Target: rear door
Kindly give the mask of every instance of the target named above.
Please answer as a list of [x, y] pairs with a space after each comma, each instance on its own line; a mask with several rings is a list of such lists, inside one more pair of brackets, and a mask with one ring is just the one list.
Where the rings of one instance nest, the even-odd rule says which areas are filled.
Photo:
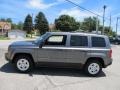
[[85, 60], [86, 53], [89, 52], [88, 47], [89, 46], [88, 43], [88, 36], [80, 35], [71, 35], [70, 38], [70, 45], [69, 43], [70, 46], [68, 54], [69, 60], [68, 58], [69, 62], [73, 63], [84, 64]]

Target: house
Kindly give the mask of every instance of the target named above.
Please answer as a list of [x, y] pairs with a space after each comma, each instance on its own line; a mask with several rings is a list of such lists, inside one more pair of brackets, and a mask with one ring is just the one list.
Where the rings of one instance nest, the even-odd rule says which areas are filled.
[[8, 38], [13, 39], [24, 39], [26, 36], [26, 32], [22, 30], [10, 30], [12, 31], [8, 31]]
[[55, 26], [55, 24], [50, 24], [49, 26], [49, 30], [52, 31], [56, 29]]
[[10, 32], [11, 28], [11, 23], [7, 22], [0, 21], [0, 35], [6, 35], [9, 30]]

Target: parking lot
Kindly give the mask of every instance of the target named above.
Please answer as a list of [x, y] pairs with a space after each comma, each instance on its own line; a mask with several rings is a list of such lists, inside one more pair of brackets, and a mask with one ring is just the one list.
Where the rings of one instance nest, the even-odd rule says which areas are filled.
[[120, 46], [116, 45], [112, 45], [113, 55], [113, 64], [107, 68], [102, 70], [104, 71], [97, 77], [89, 77], [83, 74], [84, 73], [80, 70], [70, 69], [65, 69], [41, 68], [36, 68], [33, 72], [25, 74], [17, 73], [12, 64], [8, 63], [4, 58], [4, 54], [7, 50], [8, 45], [12, 42], [10, 42], [0, 41], [0, 79], [0, 90], [104, 90], [108, 89], [109, 90], [120, 90], [120, 69], [119, 71], [120, 65]]

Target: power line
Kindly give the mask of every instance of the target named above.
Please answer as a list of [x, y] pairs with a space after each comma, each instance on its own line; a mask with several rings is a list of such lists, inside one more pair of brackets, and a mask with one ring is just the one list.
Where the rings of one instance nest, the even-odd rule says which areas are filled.
[[69, 0], [65, 0], [68, 2], [78, 7], [91, 13], [97, 16], [98, 16], [102, 17], [100, 15], [93, 12], [77, 4]]
[[[76, 3], [73, 2], [69, 0], [64, 0], [82, 9], [83, 10], [85, 10], [93, 14], [102, 18], [104, 17], [92, 11], [81, 6]], [[111, 20], [106, 17], [105, 18], [109, 20]]]

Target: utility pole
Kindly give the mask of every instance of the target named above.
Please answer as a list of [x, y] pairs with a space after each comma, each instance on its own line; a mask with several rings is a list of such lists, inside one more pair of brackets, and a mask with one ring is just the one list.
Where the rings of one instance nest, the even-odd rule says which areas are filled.
[[33, 16], [33, 12], [32, 15], [32, 29], [33, 27], [33, 19], [34, 21]]
[[111, 29], [111, 13], [110, 15], [110, 19], [109, 28], [109, 33]]
[[118, 21], [120, 18], [120, 17], [117, 17], [116, 26], [116, 34], [117, 36], [118, 26]]
[[102, 34], [104, 34], [104, 28], [105, 16], [105, 10], [107, 7], [105, 4], [103, 7], [104, 11], [103, 12], [103, 29]]
[[98, 26], [99, 22], [98, 20], [98, 16], [97, 14], [96, 21], [96, 32], [98, 35], [98, 28], [99, 24]]
[[34, 28], [33, 23], [33, 12], [32, 15], [32, 24], [31, 29], [32, 29], [31, 33], [31, 37], [32, 39], [32, 34], [34, 29], [33, 26]]

